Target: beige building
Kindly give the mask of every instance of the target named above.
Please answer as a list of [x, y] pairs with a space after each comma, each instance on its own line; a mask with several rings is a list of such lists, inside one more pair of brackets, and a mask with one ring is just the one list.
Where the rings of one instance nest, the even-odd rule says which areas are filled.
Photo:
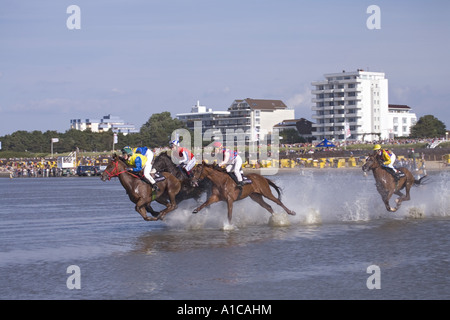
[[262, 139], [264, 136], [272, 133], [273, 127], [286, 119], [291, 119], [295, 118], [295, 110], [289, 108], [280, 100], [255, 99], [247, 98], [243, 99], [234, 100], [227, 111], [214, 111], [198, 104], [192, 108], [191, 113], [184, 113], [175, 115], [178, 119], [186, 123], [189, 129], [194, 130], [194, 121], [202, 121], [202, 132], [211, 129], [219, 131], [224, 135], [227, 129], [232, 130], [237, 130], [241, 129], [255, 141]]

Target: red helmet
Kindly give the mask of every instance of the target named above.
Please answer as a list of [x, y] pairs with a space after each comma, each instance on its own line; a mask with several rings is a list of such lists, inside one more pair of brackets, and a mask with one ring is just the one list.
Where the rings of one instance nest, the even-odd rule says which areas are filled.
[[222, 147], [222, 143], [218, 142], [220, 141], [215, 141], [213, 144], [214, 147], [217, 148], [221, 148]]

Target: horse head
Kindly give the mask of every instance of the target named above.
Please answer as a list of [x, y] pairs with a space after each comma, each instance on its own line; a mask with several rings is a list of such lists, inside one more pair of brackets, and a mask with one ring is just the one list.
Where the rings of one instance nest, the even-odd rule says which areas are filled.
[[108, 165], [102, 173], [100, 177], [102, 181], [111, 180], [112, 177], [116, 177], [117, 176], [121, 173], [125, 171], [126, 165], [117, 154], [114, 153], [111, 160]]
[[363, 164], [362, 169], [364, 172], [368, 172], [370, 170], [377, 168], [381, 166], [380, 161], [376, 155], [376, 153], [372, 153], [374, 154], [369, 154], [364, 165]]
[[192, 175], [191, 180], [191, 186], [196, 187], [198, 186], [199, 181], [203, 180], [206, 176], [206, 172], [204, 169], [207, 165], [203, 160], [202, 164], [196, 165], [191, 171]]
[[173, 174], [177, 171], [176, 167], [171, 158], [167, 153], [168, 152], [162, 152], [157, 156], [156, 156], [154, 161], [153, 163], [153, 167], [156, 171], [163, 172], [169, 172]]

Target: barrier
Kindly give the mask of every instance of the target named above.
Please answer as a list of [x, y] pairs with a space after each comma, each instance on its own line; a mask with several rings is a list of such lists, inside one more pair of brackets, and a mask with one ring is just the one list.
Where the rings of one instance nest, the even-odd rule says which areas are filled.
[[450, 154], [445, 155], [443, 157], [443, 161], [446, 165], [450, 165]]

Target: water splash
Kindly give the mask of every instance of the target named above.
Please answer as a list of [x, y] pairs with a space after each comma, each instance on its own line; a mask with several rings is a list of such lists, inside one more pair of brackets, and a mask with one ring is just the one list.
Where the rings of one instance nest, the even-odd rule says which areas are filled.
[[[302, 226], [328, 223], [345, 222], [362, 222], [379, 219], [413, 219], [435, 217], [450, 217], [450, 171], [435, 175], [432, 182], [424, 186], [411, 188], [411, 200], [403, 202], [401, 208], [395, 213], [387, 212], [376, 189], [372, 174], [365, 177], [358, 171], [332, 171], [323, 172], [318, 171], [301, 172], [294, 174], [282, 174], [270, 178], [283, 189], [282, 201], [290, 209], [296, 212], [296, 216], [287, 215], [282, 208], [269, 200], [265, 201], [272, 206], [276, 213], [272, 215], [249, 198], [234, 203], [232, 225], [237, 228], [260, 225], [277, 227], [290, 226]], [[227, 208], [224, 202], [216, 203], [196, 214], [192, 214], [192, 210], [200, 204], [191, 199], [180, 204], [178, 209], [167, 216], [166, 225], [171, 228], [189, 230], [208, 229], [225, 230], [227, 222]], [[390, 201], [395, 201], [395, 194]]]

